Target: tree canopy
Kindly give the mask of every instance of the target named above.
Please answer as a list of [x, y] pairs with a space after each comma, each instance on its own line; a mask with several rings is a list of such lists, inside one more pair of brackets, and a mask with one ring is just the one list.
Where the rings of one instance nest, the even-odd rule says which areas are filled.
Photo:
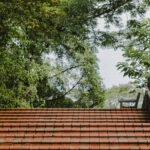
[[128, 75], [130, 77], [135, 80], [135, 83], [142, 87], [147, 85], [148, 79], [149, 77], [150, 79], [150, 19], [145, 19], [147, 20], [143, 20], [140, 22], [136, 22], [133, 24], [129, 24], [128, 27], [129, 27], [125, 34], [125, 36], [127, 40], [127, 44], [125, 45], [124, 46], [124, 56], [126, 59], [126, 61], [118, 64], [118, 69], [121, 69], [124, 74], [124, 75]]
[[[110, 24], [120, 25], [120, 15], [125, 12], [129, 12], [133, 16], [139, 13], [144, 14], [146, 5], [145, 1], [123, 0], [72, 0], [38, 0], [34, 1], [14, 0], [0, 2], [0, 59], [0, 91], [1, 107], [61, 107], [65, 106], [69, 107], [93, 107], [97, 105], [103, 106], [104, 94], [103, 84], [98, 72], [98, 68], [96, 54], [97, 46], [113, 42], [114, 38], [105, 32], [96, 29], [98, 18], [104, 18], [107, 25]], [[47, 59], [50, 54], [53, 56]]]

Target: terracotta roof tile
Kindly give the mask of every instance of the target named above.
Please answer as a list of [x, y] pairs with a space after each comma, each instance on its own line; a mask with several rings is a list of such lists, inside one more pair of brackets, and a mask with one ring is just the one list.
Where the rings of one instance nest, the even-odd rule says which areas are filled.
[[0, 149], [5, 150], [49, 150], [47, 149], [56, 150], [120, 150], [150, 150], [150, 113], [144, 110], [136, 109], [87, 109], [55, 108], [50, 109], [0, 109]]

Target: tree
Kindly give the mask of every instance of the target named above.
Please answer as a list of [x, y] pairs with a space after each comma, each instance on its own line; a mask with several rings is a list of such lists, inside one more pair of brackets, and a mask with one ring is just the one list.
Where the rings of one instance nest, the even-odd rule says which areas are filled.
[[116, 108], [120, 105], [119, 104], [118, 100], [122, 98], [128, 99], [129, 97], [130, 99], [133, 98], [134, 100], [137, 95], [137, 92], [135, 91], [139, 91], [139, 89], [135, 89], [135, 87], [130, 83], [126, 84], [122, 84], [117, 86], [112, 86], [111, 88], [107, 89], [106, 88], [105, 96], [106, 98], [104, 107], [107, 108]]
[[128, 84], [121, 84], [117, 86], [113, 86], [110, 88], [106, 89], [105, 95], [106, 99], [105, 101], [104, 108], [118, 108], [119, 106], [119, 100], [123, 98], [124, 99], [136, 99], [138, 93], [140, 92], [141, 96], [140, 94], [140, 100], [138, 106], [142, 107], [141, 106], [143, 101], [144, 92], [145, 94], [144, 90], [139, 89], [141, 88], [136, 88], [136, 86], [131, 83], [126, 83]]
[[127, 45], [124, 46], [124, 56], [126, 59], [126, 61], [118, 64], [118, 69], [121, 69], [124, 74], [134, 79], [135, 79], [135, 83], [136, 83], [140, 86], [146, 86], [148, 81], [148, 78], [150, 78], [150, 19], [147, 19], [140, 22], [134, 22], [134, 24], [130, 22], [128, 25], [129, 29], [128, 30], [125, 34], [125, 38], [127, 39]]
[[[36, 101], [43, 102], [47, 97], [57, 104], [60, 99], [63, 101], [70, 98], [66, 96], [72, 96], [76, 101], [76, 105], [78, 108], [80, 103], [84, 107], [88, 107], [96, 105], [100, 103], [102, 105], [104, 99], [103, 92], [103, 87], [101, 79], [98, 74], [97, 60], [95, 53], [97, 44], [103, 44], [105, 40], [111, 42], [111, 38], [108, 38], [108, 34], [100, 31], [95, 30], [97, 18], [101, 17], [105, 18], [106, 24], [111, 23], [118, 24], [119, 17], [123, 12], [128, 11], [134, 16], [137, 12], [144, 13], [145, 5], [144, 1], [124, 0], [107, 1], [101, 0], [72, 0], [68, 1], [64, 0], [40, 0], [34, 1], [12, 0], [8, 2], [2, 1], [0, 3], [0, 16], [1, 20], [0, 25], [0, 59], [0, 75], [1, 79], [0, 84], [0, 97], [1, 101], [7, 102], [11, 100], [12, 107], [19, 107], [16, 103], [18, 100], [21, 107], [21, 102], [27, 103], [27, 106], [36, 104]], [[44, 60], [45, 56], [50, 53], [53, 53], [57, 60], [55, 66]], [[70, 76], [74, 80], [70, 84], [69, 80]]]

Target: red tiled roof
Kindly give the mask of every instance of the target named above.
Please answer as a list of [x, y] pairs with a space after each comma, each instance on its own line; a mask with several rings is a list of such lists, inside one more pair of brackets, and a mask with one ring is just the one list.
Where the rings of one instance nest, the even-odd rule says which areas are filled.
[[139, 110], [133, 109], [58, 109], [0, 109], [0, 149], [3, 150], [49, 150], [47, 149], [56, 150], [101, 150], [141, 150], [150, 150], [150, 114], [146, 111], [138, 109]]

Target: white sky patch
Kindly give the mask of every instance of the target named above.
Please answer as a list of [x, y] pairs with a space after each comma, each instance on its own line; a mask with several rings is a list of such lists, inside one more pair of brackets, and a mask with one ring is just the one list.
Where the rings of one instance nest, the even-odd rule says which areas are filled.
[[[97, 56], [99, 60], [99, 62], [98, 64], [100, 68], [100, 76], [102, 77], [105, 87], [108, 88], [112, 87], [114, 85], [124, 84], [130, 82], [131, 80], [127, 77], [123, 77], [123, 73], [121, 73], [119, 69], [118, 71], [116, 66], [118, 62], [123, 62], [124, 60], [123, 55], [122, 57], [122, 52], [120, 50], [114, 51], [115, 50], [110, 48], [106, 49], [105, 47], [104, 51], [102, 48], [99, 48], [99, 54], [98, 52]], [[112, 25], [111, 24], [109, 29], [106, 29], [104, 24], [105, 24], [103, 19], [99, 19], [98, 21], [98, 25], [97, 29], [100, 29], [102, 31], [118, 31], [119, 29]], [[128, 15], [124, 14], [122, 17], [124, 24], [125, 24], [128, 19]]]
[[132, 80], [127, 77], [123, 77], [123, 73], [120, 72], [120, 70], [117, 70], [116, 66], [118, 62], [120, 62], [124, 61], [124, 59], [122, 55], [122, 52], [118, 50], [116, 51], [115, 51], [112, 49], [105, 49], [103, 50], [99, 50], [99, 54], [98, 52], [97, 56], [99, 60], [99, 64], [98, 62], [100, 69], [100, 74], [103, 79], [104, 85], [105, 85], [107, 89], [108, 88], [112, 87], [114, 85], [124, 84], [129, 82]]

